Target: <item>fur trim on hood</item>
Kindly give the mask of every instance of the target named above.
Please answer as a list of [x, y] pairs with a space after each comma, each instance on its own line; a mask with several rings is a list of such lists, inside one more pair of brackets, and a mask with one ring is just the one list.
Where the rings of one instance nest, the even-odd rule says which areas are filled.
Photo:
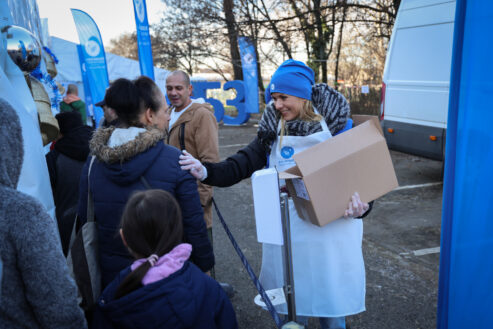
[[93, 137], [90, 142], [90, 149], [92, 154], [96, 156], [99, 161], [109, 164], [120, 162], [124, 162], [154, 146], [159, 142], [164, 140], [166, 136], [166, 133], [154, 127], [149, 127], [146, 131], [141, 133], [133, 140], [122, 145], [113, 148], [107, 145], [111, 135], [115, 129], [115, 127], [110, 127], [106, 128], [100, 128], [95, 132]]
[[0, 98], [0, 155], [0, 184], [9, 188], [16, 189], [20, 176], [24, 155], [22, 129], [19, 118], [16, 112], [10, 104], [2, 98]]

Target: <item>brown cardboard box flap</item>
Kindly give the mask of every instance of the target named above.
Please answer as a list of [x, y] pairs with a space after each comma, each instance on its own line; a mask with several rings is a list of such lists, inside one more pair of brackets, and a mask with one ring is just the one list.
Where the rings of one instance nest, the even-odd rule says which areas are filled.
[[372, 121], [374, 124], [378, 129], [381, 132], [382, 136], [384, 135], [380, 122], [379, 118], [377, 116], [371, 115], [363, 115], [359, 114], [357, 115], [352, 115], [353, 123], [354, 126], [357, 126], [367, 121]]
[[301, 176], [292, 174], [285, 171], [280, 173], [279, 174], [279, 179], [290, 179], [301, 178]]
[[298, 166], [294, 165], [296, 166], [291, 167], [280, 173], [279, 174], [279, 179], [288, 179], [301, 178], [302, 176], [302, 175], [298, 167]]
[[[380, 141], [382, 136], [376, 128], [373, 121], [367, 121], [343, 133], [333, 137], [321, 143], [315, 145], [304, 151], [294, 155], [293, 157], [302, 175], [304, 176], [314, 172], [333, 163], [339, 159], [345, 158], [351, 154]], [[364, 138], [361, 137], [363, 134]]]

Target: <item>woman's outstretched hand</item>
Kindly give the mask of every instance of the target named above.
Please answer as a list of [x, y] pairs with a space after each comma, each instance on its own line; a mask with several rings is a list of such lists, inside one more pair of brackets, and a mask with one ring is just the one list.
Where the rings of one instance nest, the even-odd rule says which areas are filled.
[[201, 162], [193, 157], [192, 155], [185, 150], [183, 150], [181, 155], [179, 157], [179, 163], [181, 167], [182, 170], [189, 170], [192, 175], [193, 176], [198, 179], [201, 180], [205, 179], [206, 171]]
[[350, 201], [347, 209], [344, 214], [345, 219], [346, 218], [354, 218], [361, 217], [369, 208], [369, 207], [368, 203], [364, 203], [360, 200], [360, 196], [356, 191], [351, 198], [351, 201]]

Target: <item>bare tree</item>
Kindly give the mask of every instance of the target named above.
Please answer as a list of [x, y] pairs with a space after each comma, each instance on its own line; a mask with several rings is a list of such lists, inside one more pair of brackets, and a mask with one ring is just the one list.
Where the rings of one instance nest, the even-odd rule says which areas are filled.
[[[107, 48], [107, 51], [130, 59], [139, 60], [138, 53], [138, 48], [136, 32], [130, 33], [127, 32], [114, 39], [110, 40], [110, 44]], [[169, 44], [162, 42], [160, 38], [151, 34], [151, 40], [153, 59], [154, 66], [170, 69], [174, 69], [178, 68], [178, 64], [176, 60], [176, 56], [169, 54], [173, 54], [173, 49], [169, 47]], [[163, 51], [161, 50], [166, 47], [168, 51]]]
[[291, 48], [287, 39], [287, 35], [281, 31], [281, 26], [278, 20], [274, 19], [272, 15], [277, 13], [276, 9], [282, 6], [283, 11], [287, 9], [282, 1], [269, 1], [268, 3], [264, 0], [248, 0], [243, 2], [246, 3], [254, 9], [263, 19], [260, 19], [254, 22], [252, 21], [246, 22], [246, 24], [252, 24], [259, 23], [265, 28], [272, 32], [274, 36], [269, 38], [270, 37], [263, 37], [262, 40], [273, 40], [277, 42], [282, 48], [282, 49], [288, 58], [292, 58], [292, 52]]
[[381, 79], [385, 62], [387, 47], [400, 3], [400, 0], [383, 0], [361, 1], [351, 1], [347, 0], [347, 14], [344, 20], [349, 29], [349, 33], [343, 33], [343, 37], [347, 42], [342, 41], [342, 47], [339, 60], [337, 60], [338, 66], [337, 76], [340, 76], [349, 81], [362, 83], [379, 84]]
[[344, 25], [346, 18], [347, 8], [347, 2], [346, 0], [342, 0], [342, 17], [341, 21], [339, 25], [340, 29], [339, 30], [339, 36], [337, 50], [335, 65], [334, 84], [337, 89], [339, 70], [339, 62], [343, 37]]
[[389, 40], [401, 0], [368, 0], [360, 1], [354, 0], [347, 5], [354, 10], [355, 16], [350, 22], [364, 24], [369, 28], [368, 35], [378, 38], [384, 38]]
[[[170, 69], [181, 68], [192, 74], [199, 68], [205, 68], [219, 74], [226, 80], [232, 76], [236, 79], [241, 79], [242, 75], [238, 44], [239, 35], [247, 36], [253, 42], [258, 60], [258, 69], [259, 87], [263, 90], [262, 74], [266, 68], [272, 69], [277, 66], [286, 58], [307, 59], [307, 63], [315, 72], [317, 81], [327, 82], [329, 77], [332, 82], [340, 78], [354, 81], [367, 80], [375, 81], [379, 79], [384, 63], [387, 45], [401, 0], [196, 0], [192, 1], [162, 0], [166, 7], [161, 22], [151, 27], [154, 59], [156, 64]], [[134, 34], [129, 34], [112, 41], [110, 50], [130, 58], [137, 58], [137, 49]]]
[[238, 47], [238, 36], [236, 22], [234, 13], [233, 8], [234, 8], [234, 4], [233, 0], [223, 0], [223, 9], [225, 17], [226, 26], [227, 26], [229, 42], [231, 58], [231, 62], [233, 67], [234, 77], [235, 80], [243, 80], [243, 75], [242, 70], [241, 59]]
[[152, 26], [157, 40], [156, 50], [164, 60], [174, 61], [177, 67], [182, 69], [191, 75], [196, 71], [199, 65], [205, 61], [205, 59], [213, 56], [214, 50], [211, 44], [220, 40], [222, 35], [214, 27], [211, 22], [203, 19], [205, 15], [210, 15], [209, 8], [205, 8], [200, 1], [194, 2], [185, 2], [169, 0], [163, 0], [167, 7], [159, 23]]
[[255, 9], [259, 6], [252, 6], [250, 1], [257, 1], [255, 0], [239, 0], [239, 6], [238, 4], [239, 12], [238, 16], [240, 20], [243, 20], [241, 26], [239, 23], [237, 28], [242, 35], [249, 37], [254, 47], [257, 59], [257, 71], [258, 85], [261, 93], [266, 92], [263, 84], [262, 69], [261, 62], [262, 62], [259, 50], [260, 37], [259, 35], [262, 28], [262, 24], [258, 22], [258, 17], [259, 13], [257, 9]]
[[122, 34], [116, 38], [110, 40], [110, 44], [106, 50], [110, 52], [131, 59], [138, 60], [138, 52], [136, 32], [131, 33], [126, 33]]

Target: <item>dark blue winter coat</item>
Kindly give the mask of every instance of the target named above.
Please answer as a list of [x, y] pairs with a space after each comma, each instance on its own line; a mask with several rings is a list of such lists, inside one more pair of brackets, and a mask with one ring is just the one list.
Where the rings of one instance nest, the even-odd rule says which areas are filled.
[[116, 300], [113, 297], [120, 283], [130, 272], [130, 268], [123, 270], [115, 280], [108, 285], [101, 296], [93, 318], [92, 328], [97, 329], [119, 328], [146, 329], [158, 328], [183, 329], [187, 328], [202, 329], [234, 329], [238, 327], [234, 310], [224, 291], [215, 280], [203, 273], [193, 264], [187, 261], [181, 269], [166, 278], [142, 287]]
[[[180, 151], [173, 147], [163, 143], [163, 133], [157, 129], [150, 129], [138, 135], [134, 140], [113, 148], [108, 146], [108, 141], [115, 128], [110, 127], [103, 129], [97, 129], [90, 143], [91, 153], [96, 156], [90, 175], [90, 183], [94, 204], [95, 219], [98, 225], [99, 248], [103, 287], [113, 280], [119, 272], [131, 264], [132, 258], [123, 244], [119, 235], [120, 220], [125, 205], [133, 191], [146, 189], [141, 180], [142, 175], [152, 188], [163, 189], [174, 195], [180, 205], [183, 217], [184, 233], [184, 242], [190, 243], [193, 249], [191, 260], [203, 271], [207, 271], [214, 266], [214, 257], [211, 244], [208, 238], [197, 188], [196, 180], [187, 172], [182, 170], [178, 163]], [[91, 156], [86, 163], [81, 176], [78, 212], [82, 221], [86, 222], [87, 198], [87, 174]]]

